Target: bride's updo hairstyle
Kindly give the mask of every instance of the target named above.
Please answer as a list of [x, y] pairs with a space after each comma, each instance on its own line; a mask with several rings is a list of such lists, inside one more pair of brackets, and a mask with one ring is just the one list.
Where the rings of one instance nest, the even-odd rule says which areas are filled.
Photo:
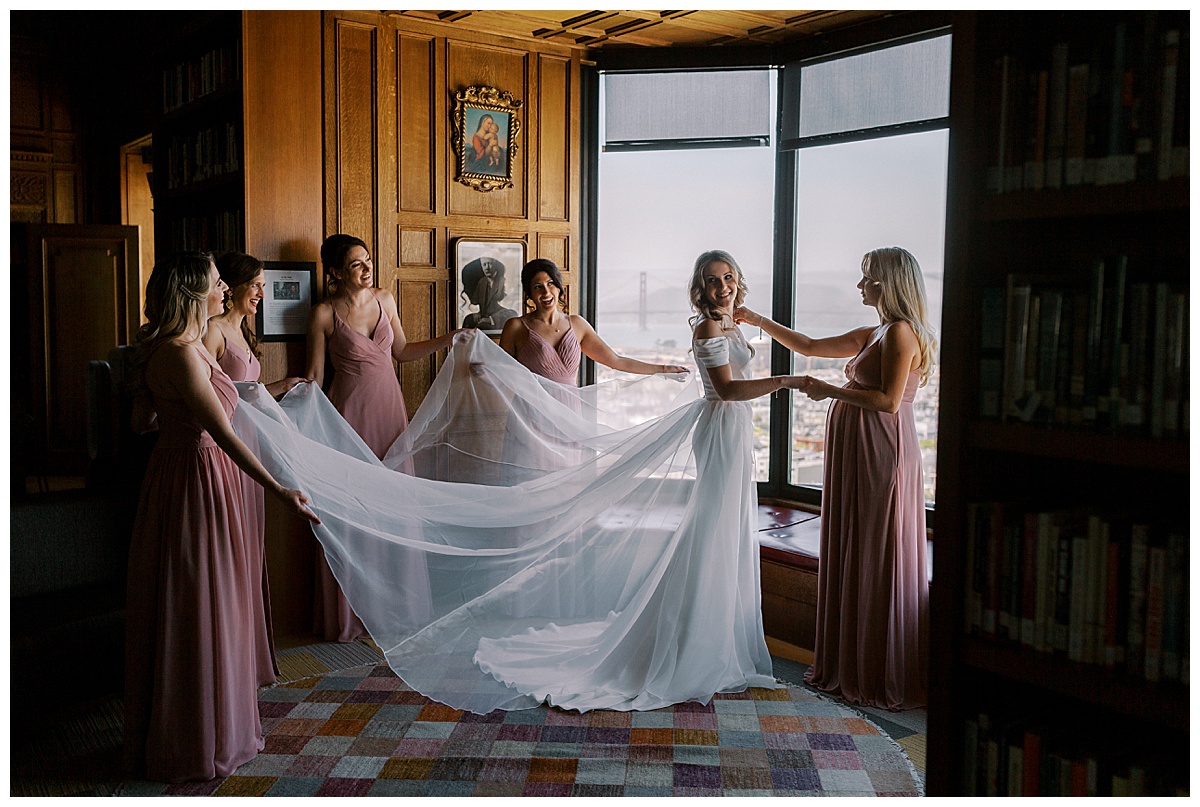
[[568, 311], [564, 282], [559, 269], [553, 261], [543, 258], [537, 258], [526, 263], [521, 272], [521, 281], [527, 309], [532, 296], [531, 287], [534, 276], [540, 272], [545, 272], [550, 278], [550, 282], [560, 290], [559, 305], [563, 313], [567, 313]]
[[695, 327], [703, 318], [721, 322], [724, 327], [732, 327], [734, 323], [730, 318], [720, 313], [708, 300], [705, 290], [704, 272], [711, 263], [724, 262], [732, 268], [737, 278], [738, 290], [733, 304], [735, 308], [743, 304], [748, 289], [742, 271], [734, 258], [725, 250], [710, 250], [701, 254], [696, 260], [689, 288], [689, 298], [691, 306], [698, 314], [689, 319], [689, 325]]

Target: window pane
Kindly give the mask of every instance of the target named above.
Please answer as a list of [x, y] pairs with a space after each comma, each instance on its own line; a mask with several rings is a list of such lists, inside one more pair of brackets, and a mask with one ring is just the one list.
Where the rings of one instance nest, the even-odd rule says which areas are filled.
[[[942, 290], [948, 130], [928, 132], [799, 150], [800, 165], [797, 194], [797, 262], [795, 278], [794, 324], [797, 330], [814, 338], [835, 335], [866, 325], [878, 325], [876, 310], [864, 307], [856, 285], [861, 277], [861, 258], [867, 251], [884, 246], [902, 246], [915, 256], [924, 274], [931, 325], [940, 330]], [[822, 482], [826, 416], [830, 402], [815, 402], [794, 393], [791, 462], [791, 484], [820, 486]], [[927, 385], [917, 391], [913, 409], [923, 454], [926, 500], [934, 500], [939, 375], [936, 366]], [[795, 355], [794, 372], [813, 375], [838, 386], [845, 385], [845, 359], [821, 359]]]
[[[734, 256], [743, 270], [749, 289], [747, 304], [766, 313], [771, 312], [775, 150], [771, 148], [732, 148], [728, 149], [637, 152], [604, 152], [599, 155], [596, 326], [599, 336], [619, 354], [654, 363], [679, 363], [694, 369], [687, 287], [696, 257], [708, 249], [724, 249]], [[755, 457], [759, 481], [767, 480], [769, 445], [769, 397], [754, 401]], [[770, 375], [770, 345], [758, 341], [758, 329], [742, 328], [756, 350], [749, 372], [756, 376]], [[598, 381], [620, 375], [598, 364]], [[772, 72], [770, 96], [774, 98], [774, 76]]]
[[828, 134], [943, 117], [949, 113], [950, 35], [938, 37], [801, 67], [799, 137]]
[[761, 70], [741, 70], [737, 71], [610, 74], [604, 77], [605, 142], [616, 142], [742, 137], [767, 137], [771, 132], [773, 71]]

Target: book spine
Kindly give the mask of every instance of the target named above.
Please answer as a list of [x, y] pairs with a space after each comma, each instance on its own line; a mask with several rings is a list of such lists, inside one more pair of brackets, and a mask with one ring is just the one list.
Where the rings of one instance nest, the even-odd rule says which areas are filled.
[[1153, 340], [1151, 350], [1150, 396], [1150, 436], [1155, 439], [1163, 438], [1165, 426], [1165, 409], [1164, 402], [1166, 375], [1167, 328], [1166, 324], [1170, 293], [1167, 283], [1155, 283], [1153, 290]]
[[1101, 364], [1101, 347], [1102, 343], [1105, 281], [1105, 264], [1103, 260], [1097, 260], [1093, 262], [1087, 312], [1086, 347], [1086, 361], [1084, 375], [1084, 398], [1083, 425], [1094, 430], [1097, 423], [1100, 392]]
[[1104, 647], [1103, 662], [1106, 667], [1115, 668], [1123, 661], [1124, 651], [1124, 644], [1119, 633], [1120, 588], [1119, 584], [1121, 569], [1122, 545], [1120, 540], [1110, 532], [1106, 548], [1106, 584], [1104, 590], [1105, 599], [1104, 622]]
[[1086, 534], [1075, 534], [1072, 538], [1071, 555], [1069, 630], [1068, 658], [1073, 661], [1085, 661], [1085, 636], [1087, 632], [1089, 551], [1089, 544]]
[[1045, 187], [1055, 189], [1061, 188], [1063, 184], [1066, 149], [1067, 103], [1069, 78], [1068, 51], [1068, 43], [1063, 42], [1053, 45], [1051, 53], [1051, 66], [1049, 75], [1047, 128], [1046, 137], [1046, 165], [1044, 181]]
[[1176, 105], [1176, 90], [1180, 37], [1180, 30], [1168, 30], [1163, 36], [1163, 58], [1159, 96], [1158, 157], [1158, 168], [1157, 177], [1161, 182], [1170, 179], [1174, 174], [1173, 158]]
[[1049, 70], [1042, 69], [1030, 73], [1029, 101], [1031, 110], [1027, 115], [1031, 125], [1027, 135], [1027, 150], [1024, 168], [1023, 187], [1028, 190], [1042, 190], [1045, 184], [1046, 139], [1049, 87]]
[[1038, 538], [1038, 514], [1034, 512], [1025, 513], [1022, 535], [1022, 557], [1020, 571], [1020, 607], [1019, 634], [1021, 644], [1030, 648], [1035, 647], [1037, 604]]
[[1144, 676], [1148, 681], [1155, 682], [1159, 680], [1161, 671], [1166, 578], [1166, 547], [1159, 545], [1150, 547], [1148, 554], [1148, 572], [1147, 581]]
[[1149, 528], [1147, 524], [1134, 523], [1130, 530], [1130, 553], [1128, 575], [1128, 609], [1126, 647], [1127, 664], [1129, 669], [1141, 674], [1145, 666], [1145, 645], [1147, 578], [1149, 555]]
[[1053, 607], [1055, 592], [1058, 530], [1052, 513], [1044, 512], [1037, 515], [1038, 528], [1037, 592], [1035, 611], [1035, 634], [1034, 649], [1039, 652], [1050, 652], [1053, 648]]
[[1076, 186], [1083, 185], [1086, 147], [1089, 80], [1089, 66], [1087, 62], [1071, 65], [1068, 74], [1068, 84], [1066, 136], [1063, 186]]
[[1023, 740], [1022, 757], [1022, 783], [1020, 795], [1027, 797], [1040, 795], [1040, 784], [1042, 736], [1038, 730], [1030, 729], [1025, 732]]
[[1008, 420], [1018, 418], [1021, 412], [1018, 402], [1022, 400], [1025, 380], [1025, 362], [1028, 338], [1030, 298], [1032, 291], [1030, 284], [1021, 280], [1015, 276], [1010, 276], [1007, 292], [1008, 299], [1006, 325], [1004, 390], [1002, 414], [1002, 419]]
[[1057, 400], [1056, 396], [1058, 373], [1057, 365], [1060, 349], [1060, 332], [1062, 321], [1063, 293], [1053, 288], [1041, 292], [1040, 313], [1039, 353], [1036, 390], [1040, 400], [1039, 413], [1036, 418], [1039, 422], [1053, 423]]

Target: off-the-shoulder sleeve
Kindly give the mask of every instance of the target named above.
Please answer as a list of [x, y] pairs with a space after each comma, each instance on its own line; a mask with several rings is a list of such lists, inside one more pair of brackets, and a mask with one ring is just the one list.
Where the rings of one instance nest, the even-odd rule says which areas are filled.
[[694, 341], [694, 350], [697, 362], [703, 367], [716, 367], [729, 364], [729, 341], [727, 337], [708, 338]]

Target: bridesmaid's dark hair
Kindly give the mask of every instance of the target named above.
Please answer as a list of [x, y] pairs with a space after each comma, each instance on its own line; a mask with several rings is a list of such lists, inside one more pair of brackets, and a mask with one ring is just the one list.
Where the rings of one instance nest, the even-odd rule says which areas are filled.
[[[239, 252], [226, 252], [216, 259], [216, 265], [221, 278], [229, 288], [230, 301], [235, 289], [240, 286], [251, 283], [264, 269], [264, 262], [253, 256]], [[252, 324], [248, 323], [248, 318], [243, 318], [241, 325], [241, 332], [251, 350], [257, 358], [261, 358], [258, 339]]]
[[568, 313], [568, 308], [564, 283], [560, 270], [553, 261], [543, 258], [537, 258], [526, 263], [521, 272], [521, 281], [527, 308], [532, 295], [531, 288], [533, 277], [540, 272], [544, 272], [549, 275], [551, 283], [560, 290], [559, 304], [563, 313]]
[[371, 253], [366, 243], [358, 237], [339, 233], [327, 237], [321, 246], [320, 253], [324, 271], [325, 297], [329, 297], [337, 292], [339, 279], [337, 274], [341, 272], [348, 252], [355, 247], [361, 247]]

